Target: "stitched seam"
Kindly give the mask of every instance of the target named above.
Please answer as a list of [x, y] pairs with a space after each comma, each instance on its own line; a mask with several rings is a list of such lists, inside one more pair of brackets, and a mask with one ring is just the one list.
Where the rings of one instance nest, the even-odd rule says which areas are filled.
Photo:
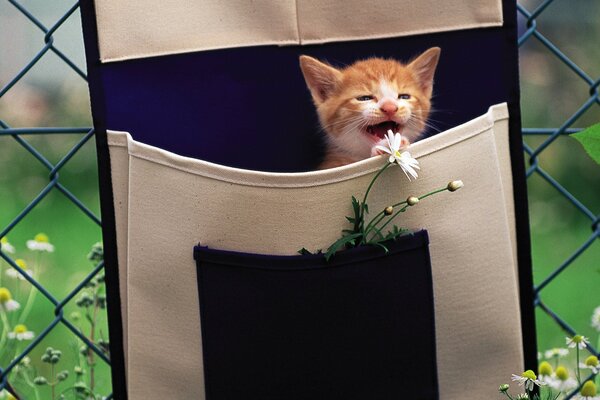
[[298, 4], [298, 0], [295, 0], [295, 4], [296, 22], [296, 28], [298, 40], [298, 44], [301, 45], [303, 44], [302, 36], [300, 26], [300, 20]]

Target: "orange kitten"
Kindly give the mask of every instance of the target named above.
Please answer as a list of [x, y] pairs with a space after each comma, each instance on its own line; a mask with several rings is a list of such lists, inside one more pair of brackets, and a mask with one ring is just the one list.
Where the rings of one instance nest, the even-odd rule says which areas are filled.
[[424, 130], [431, 108], [431, 99], [434, 74], [440, 54], [440, 48], [432, 47], [407, 64], [388, 59], [373, 58], [357, 62], [347, 67], [339, 69], [307, 56], [300, 56], [300, 65], [317, 110], [322, 127], [327, 134], [327, 146], [325, 158], [319, 168], [324, 169], [348, 164], [374, 155], [373, 147], [381, 141], [388, 130], [399, 132], [411, 142], [417, 141]]

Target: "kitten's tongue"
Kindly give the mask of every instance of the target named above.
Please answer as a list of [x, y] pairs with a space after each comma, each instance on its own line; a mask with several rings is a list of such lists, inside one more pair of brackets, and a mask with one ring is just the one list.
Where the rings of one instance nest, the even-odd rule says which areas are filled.
[[383, 139], [389, 129], [396, 133], [398, 128], [398, 124], [393, 121], [388, 121], [375, 125], [371, 125], [367, 127], [367, 132], [372, 135], [376, 136]]

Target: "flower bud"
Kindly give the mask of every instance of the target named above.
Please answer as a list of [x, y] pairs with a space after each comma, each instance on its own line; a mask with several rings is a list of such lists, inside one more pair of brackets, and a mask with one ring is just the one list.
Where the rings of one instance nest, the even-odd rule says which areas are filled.
[[499, 389], [498, 389], [500, 393], [504, 393], [508, 391], [509, 387], [509, 385], [507, 384], [504, 384], [500, 385]]
[[384, 214], [388, 216], [392, 214], [393, 212], [393, 207], [391, 206], [389, 206], [384, 209]]
[[73, 386], [73, 387], [77, 393], [85, 393], [88, 391], [87, 387], [85, 383], [81, 381], [77, 381]]
[[407, 203], [409, 206], [413, 206], [417, 204], [419, 202], [419, 198], [414, 196], [411, 196], [407, 198]]
[[37, 376], [39, 377], [35, 377], [33, 383], [34, 381], [34, 384], [41, 386], [48, 384], [48, 382], [46, 378], [42, 376]]
[[69, 373], [67, 370], [63, 370], [56, 375], [56, 379], [60, 382], [61, 381], [63, 381], [67, 379], [69, 375]]
[[462, 180], [456, 180], [448, 183], [447, 188], [448, 191], [452, 192], [456, 191], [464, 186], [464, 182], [463, 184]]

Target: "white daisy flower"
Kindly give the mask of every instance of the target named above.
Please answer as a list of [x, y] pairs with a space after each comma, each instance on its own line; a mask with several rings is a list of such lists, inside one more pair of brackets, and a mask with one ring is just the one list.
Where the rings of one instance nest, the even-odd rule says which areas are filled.
[[15, 339], [19, 341], [28, 340], [32, 340], [35, 336], [33, 332], [28, 330], [26, 326], [22, 324], [17, 324], [19, 325], [16, 325], [13, 331], [8, 333], [8, 338], [11, 339]]
[[586, 400], [596, 400], [600, 399], [600, 396], [597, 396], [597, 389], [595, 383], [592, 381], [588, 381], [583, 384], [578, 397], [576, 397], [577, 399]]
[[15, 248], [9, 242], [7, 237], [5, 236], [0, 239], [0, 246], [1, 250], [7, 253], [15, 253]]
[[49, 239], [47, 235], [43, 233], [38, 233], [33, 240], [28, 240], [26, 243], [28, 249], [35, 251], [41, 251], [54, 252], [54, 246], [49, 243]]
[[572, 337], [566, 337], [566, 344], [567, 344], [569, 348], [573, 348], [577, 347], [580, 349], [582, 349], [586, 348], [588, 343], [589, 343], [589, 339], [588, 338], [581, 335], [576, 335]]
[[548, 386], [558, 391], [563, 392], [568, 392], [574, 389], [578, 386], [578, 382], [574, 378], [570, 377], [564, 380], [559, 379], [555, 376], [545, 380]]
[[553, 348], [544, 352], [544, 355], [546, 359], [559, 358], [566, 356], [569, 354], [569, 350], [565, 348]]
[[512, 374], [512, 380], [518, 382], [520, 386], [525, 386], [526, 391], [533, 391], [534, 385], [541, 386], [545, 385], [545, 383], [537, 379], [536, 374], [531, 370], [527, 370], [520, 375]]
[[[25, 280], [25, 277], [19, 273], [16, 269], [12, 268], [6, 270], [6, 275], [14, 279]], [[33, 271], [28, 269], [27, 266], [26, 262], [22, 259], [17, 259], [16, 258], [15, 263], [30, 276], [33, 276]]]
[[402, 151], [406, 146], [402, 146], [403, 142], [400, 132], [395, 134], [389, 129], [386, 136], [387, 146], [377, 145], [376, 149], [388, 154], [389, 154], [389, 163], [397, 163], [401, 168], [409, 180], [412, 178], [415, 179], [418, 177], [416, 170], [420, 169], [418, 161], [412, 157], [410, 153], [406, 151]]
[[559, 391], [564, 392], [568, 392], [576, 388], [579, 384], [575, 379], [570, 377], [567, 368], [561, 365], [557, 367], [551, 378], [547, 380], [548, 385], [552, 388]]
[[600, 371], [600, 364], [597, 356], [591, 355], [582, 363], [580, 363], [580, 368], [589, 369], [591, 369], [592, 373], [597, 375]]
[[10, 291], [6, 288], [4, 287], [0, 287], [0, 308], [8, 312], [13, 311], [19, 308], [20, 308], [20, 304], [16, 301], [12, 299], [12, 295]]
[[550, 363], [546, 361], [542, 361], [539, 365], [538, 370], [539, 375], [538, 373], [539, 378], [542, 382], [546, 382], [552, 377], [553, 373], [553, 369]]
[[524, 393], [521, 393], [516, 395], [515, 400], [530, 400], [530, 398], [528, 394]]
[[596, 330], [600, 332], [600, 306], [595, 309], [591, 319], [591, 326], [595, 328]]

